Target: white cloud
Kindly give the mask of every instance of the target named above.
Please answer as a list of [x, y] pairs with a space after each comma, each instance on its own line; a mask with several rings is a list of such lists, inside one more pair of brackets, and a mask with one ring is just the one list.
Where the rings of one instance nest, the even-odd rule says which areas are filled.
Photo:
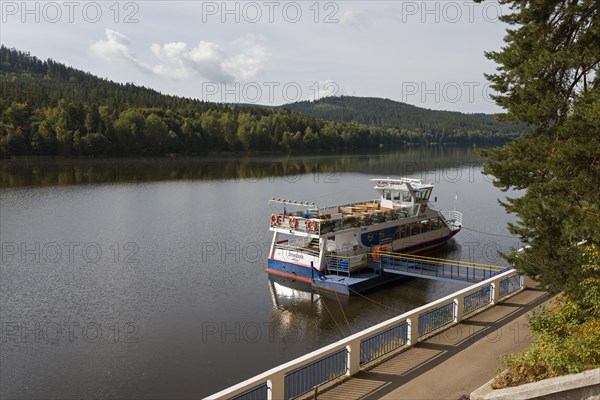
[[130, 49], [130, 42], [128, 38], [116, 31], [109, 29], [105, 29], [106, 39], [98, 41], [91, 46], [92, 53], [108, 62], [120, 61], [124, 61], [140, 69], [145, 72], [150, 72], [150, 67], [139, 61], [135, 56]]
[[106, 39], [98, 41], [91, 46], [92, 53], [110, 62], [119, 61], [124, 61], [147, 73], [175, 80], [188, 79], [197, 76], [210, 81], [227, 83], [238, 82], [246, 82], [257, 77], [270, 55], [262, 43], [262, 36], [248, 35], [233, 42], [231, 46], [238, 49], [237, 54], [229, 55], [221, 46], [212, 42], [200, 41], [197, 46], [191, 47], [183, 42], [173, 42], [162, 44], [155, 43], [149, 48], [158, 61], [156, 65], [149, 65], [140, 61], [131, 50], [131, 44], [127, 37], [113, 30], [106, 29]]

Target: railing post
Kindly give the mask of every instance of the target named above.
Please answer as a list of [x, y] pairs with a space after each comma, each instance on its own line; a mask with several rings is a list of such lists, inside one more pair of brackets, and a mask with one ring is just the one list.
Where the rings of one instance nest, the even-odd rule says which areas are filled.
[[460, 322], [463, 320], [464, 302], [464, 296], [460, 296], [454, 299], [455, 309], [455, 322]]
[[270, 381], [269, 379], [267, 383], [268, 387], [268, 400], [277, 400], [285, 398], [285, 374], [282, 372], [277, 372], [272, 375]]
[[500, 281], [501, 280], [497, 279], [491, 283], [492, 287], [492, 304], [496, 305], [497, 304], [499, 303], [500, 295]]
[[524, 282], [524, 275], [520, 275], [519, 278], [519, 288], [521, 289], [525, 287]]
[[352, 341], [346, 346], [348, 353], [348, 370], [347, 375], [352, 376], [360, 371], [360, 345], [361, 339], [357, 339]]
[[414, 346], [418, 341], [418, 314], [413, 314], [415, 315], [411, 315], [411, 317], [407, 319], [408, 327], [408, 341], [409, 345]]

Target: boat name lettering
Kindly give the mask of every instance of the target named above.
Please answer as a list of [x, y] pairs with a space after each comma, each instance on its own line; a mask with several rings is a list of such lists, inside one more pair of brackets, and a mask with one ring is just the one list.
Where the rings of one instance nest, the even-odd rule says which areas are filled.
[[304, 259], [304, 255], [299, 253], [296, 253], [288, 252], [288, 257], [302, 259]]

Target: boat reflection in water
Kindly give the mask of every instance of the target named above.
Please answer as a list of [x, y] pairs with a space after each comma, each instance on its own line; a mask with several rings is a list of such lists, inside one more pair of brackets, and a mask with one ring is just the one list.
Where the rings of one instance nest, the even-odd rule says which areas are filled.
[[268, 281], [273, 305], [272, 312], [272, 326], [275, 334], [281, 337], [284, 342], [291, 343], [303, 342], [316, 348], [334, 342], [351, 333], [345, 321], [348, 310], [343, 310], [350, 304], [350, 297], [326, 292], [318, 292], [311, 288], [311, 284], [285, 277], [270, 275]]
[[348, 304], [351, 298], [347, 296], [340, 296], [335, 293], [324, 291], [317, 291], [310, 283], [290, 278], [274, 275], [269, 275], [269, 284], [274, 307], [286, 309], [297, 309], [298, 312], [307, 311], [311, 313], [315, 313], [315, 308], [321, 309], [323, 307], [321, 300], [326, 299], [332, 300], [337, 302], [339, 300], [341, 304]]

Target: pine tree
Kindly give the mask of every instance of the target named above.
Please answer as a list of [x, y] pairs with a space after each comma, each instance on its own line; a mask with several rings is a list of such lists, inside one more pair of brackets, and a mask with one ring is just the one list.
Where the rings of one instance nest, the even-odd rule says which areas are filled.
[[519, 271], [538, 279], [543, 286], [554, 292], [564, 291], [575, 299], [582, 295], [578, 283], [595, 273], [592, 269], [583, 268], [584, 239], [589, 244], [600, 243], [600, 117], [600, 3], [596, 0], [502, 0], [501, 3], [510, 5], [512, 13], [501, 18], [511, 26], [505, 38], [506, 46], [500, 51], [487, 53], [487, 57], [498, 64], [497, 73], [488, 76], [498, 94], [494, 100], [507, 111], [503, 119], [527, 123], [534, 128], [532, 132], [499, 148], [479, 152], [489, 158], [483, 172], [495, 176], [495, 185], [505, 190], [526, 189], [522, 197], [509, 198], [503, 204], [506, 210], [517, 215], [518, 222], [509, 226], [510, 231], [521, 236], [529, 244], [525, 251], [507, 256]]

